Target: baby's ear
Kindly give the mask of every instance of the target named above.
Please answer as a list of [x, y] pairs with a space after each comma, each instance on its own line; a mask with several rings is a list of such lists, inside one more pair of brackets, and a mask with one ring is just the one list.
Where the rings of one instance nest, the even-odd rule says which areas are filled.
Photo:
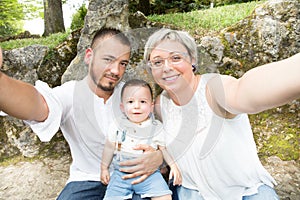
[[151, 112], [154, 113], [154, 107], [155, 103], [153, 102], [152, 101], [151, 108]]
[[120, 108], [122, 112], [126, 112], [124, 111], [124, 107], [123, 103], [120, 103]]

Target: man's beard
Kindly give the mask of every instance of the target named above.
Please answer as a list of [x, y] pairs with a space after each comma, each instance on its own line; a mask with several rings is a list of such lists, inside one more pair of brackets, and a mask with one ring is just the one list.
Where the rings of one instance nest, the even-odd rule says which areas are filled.
[[[90, 71], [90, 75], [92, 80], [97, 88], [104, 91], [108, 92], [112, 92], [114, 90], [115, 86], [113, 82], [109, 82], [108, 85], [104, 85], [100, 83], [100, 79], [102, 78], [97, 78], [95, 75], [92, 68], [92, 70]], [[118, 80], [120, 79], [119, 76], [112, 74], [104, 74], [102, 77], [108, 76], [114, 78], [118, 79]]]
[[114, 87], [113, 83], [109, 83], [109, 85], [107, 86], [105, 86], [100, 83], [99, 83], [97, 84], [96, 84], [98, 89], [100, 89], [107, 92], [112, 92], [113, 91], [115, 86]]

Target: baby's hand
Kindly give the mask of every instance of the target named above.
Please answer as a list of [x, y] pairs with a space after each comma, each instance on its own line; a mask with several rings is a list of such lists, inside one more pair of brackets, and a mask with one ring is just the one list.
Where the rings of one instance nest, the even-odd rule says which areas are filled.
[[102, 168], [101, 175], [101, 181], [104, 185], [108, 185], [110, 178], [110, 174], [108, 169], [104, 169], [104, 171]]
[[172, 179], [172, 177], [174, 178], [173, 181], [173, 185], [181, 185], [182, 183], [182, 177], [180, 171], [175, 163], [170, 166], [171, 170], [170, 169], [169, 179]]

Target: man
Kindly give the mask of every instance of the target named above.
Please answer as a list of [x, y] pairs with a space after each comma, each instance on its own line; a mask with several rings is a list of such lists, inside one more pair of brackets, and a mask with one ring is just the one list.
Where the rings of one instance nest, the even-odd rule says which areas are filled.
[[[70, 81], [62, 85], [52, 89], [45, 83], [37, 80], [35, 88], [29, 84], [19, 81], [13, 79], [0, 72], [0, 109], [9, 115], [25, 120], [42, 141], [49, 141], [58, 130], [60, 128], [70, 148], [73, 161], [70, 167], [70, 175], [67, 184], [57, 199], [63, 200], [66, 199], [78, 200], [87, 199], [102, 199], [105, 193], [106, 186], [101, 184], [100, 179], [100, 167], [102, 151], [104, 146], [107, 128], [114, 118], [113, 116], [121, 114], [118, 108], [120, 102], [119, 93], [121, 85], [120, 81], [124, 73], [130, 57], [130, 43], [127, 37], [118, 30], [105, 28], [97, 32], [92, 40], [90, 48], [86, 49], [84, 62], [89, 66], [88, 74], [82, 81]], [[123, 163], [123, 166], [131, 166], [122, 168], [121, 170], [130, 173], [123, 178], [141, 177], [135, 183], [140, 182], [147, 178], [162, 162], [162, 156], [160, 151], [154, 151], [145, 154], [140, 158]], [[150, 151], [146, 146], [140, 146], [136, 148], [146, 151]], [[0, 48], [0, 67], [2, 64], [2, 53]]]

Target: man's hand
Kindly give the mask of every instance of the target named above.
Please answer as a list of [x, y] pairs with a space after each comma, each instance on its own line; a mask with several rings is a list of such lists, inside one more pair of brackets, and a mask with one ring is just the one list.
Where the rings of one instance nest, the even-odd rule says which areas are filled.
[[126, 161], [120, 163], [121, 166], [125, 166], [119, 170], [123, 172], [129, 173], [129, 174], [122, 177], [124, 179], [134, 178], [140, 176], [140, 177], [132, 182], [132, 184], [136, 184], [141, 182], [143, 181], [154, 172], [159, 168], [163, 161], [163, 157], [161, 151], [153, 149], [151, 146], [147, 145], [138, 145], [133, 149], [138, 150], [143, 150], [144, 154], [138, 158]]

